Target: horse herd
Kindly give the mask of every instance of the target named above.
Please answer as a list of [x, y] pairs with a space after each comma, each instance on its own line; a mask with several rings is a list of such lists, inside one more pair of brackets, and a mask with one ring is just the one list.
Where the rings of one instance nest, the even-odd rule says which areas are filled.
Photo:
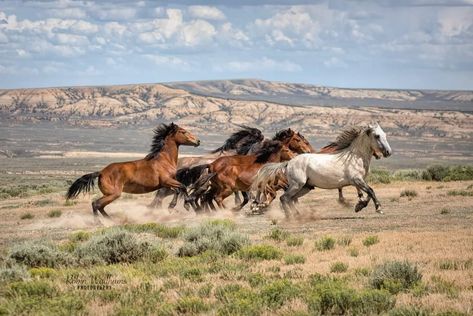
[[[91, 203], [94, 215], [108, 216], [104, 208], [119, 197], [123, 192], [135, 194], [139, 194], [157, 191], [151, 207], [161, 207], [163, 199], [170, 194], [174, 196], [168, 208], [173, 209], [181, 197], [184, 202], [184, 206], [189, 210], [191, 206], [196, 212], [216, 210], [215, 202], [218, 208], [225, 208], [224, 200], [235, 193], [235, 210], [241, 210], [252, 198], [251, 211], [257, 213], [264, 211], [275, 198], [279, 190], [285, 191], [280, 198], [285, 214], [289, 217], [293, 211], [299, 213], [296, 207], [297, 200], [316, 187], [326, 189], [339, 189], [339, 199], [343, 201], [342, 187], [355, 186], [358, 192], [358, 202], [355, 207], [356, 213], [364, 208], [372, 198], [377, 212], [382, 213], [381, 205], [373, 190], [365, 181], [369, 169], [371, 158], [389, 157], [392, 152], [385, 133], [377, 123], [372, 125], [351, 127], [342, 131], [335, 141], [316, 152], [303, 135], [289, 128], [277, 132], [272, 139], [265, 139], [260, 129], [239, 125], [240, 130], [232, 134], [222, 146], [203, 156], [178, 158], [179, 145], [200, 146], [200, 140], [191, 133], [175, 124], [159, 125], [155, 130], [150, 152], [144, 159], [110, 164], [100, 171], [84, 175], [75, 181], [70, 187], [66, 195], [67, 199], [75, 198], [82, 192], [89, 193], [98, 177], [98, 186], [103, 196]], [[241, 202], [239, 191], [244, 198]]]

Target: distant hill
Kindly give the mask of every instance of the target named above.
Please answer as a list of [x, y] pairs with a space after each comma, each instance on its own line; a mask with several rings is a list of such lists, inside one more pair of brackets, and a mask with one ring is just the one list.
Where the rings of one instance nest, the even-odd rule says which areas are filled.
[[[25, 122], [50, 121], [71, 125], [102, 127], [115, 126], [146, 125], [174, 121], [197, 130], [213, 133], [225, 131], [237, 124], [249, 124], [270, 131], [292, 126], [308, 134], [330, 136], [346, 126], [363, 122], [379, 121], [391, 135], [426, 137], [449, 137], [457, 139], [472, 139], [473, 132], [473, 91], [430, 91], [346, 89], [320, 87], [309, 85], [272, 82], [257, 80], [226, 80], [159, 84], [144, 84], [98, 87], [74, 87], [0, 90], [0, 119]], [[454, 110], [448, 107], [456, 104], [458, 108]], [[428, 110], [427, 104], [438, 110]]]
[[292, 105], [309, 105], [351, 107], [361, 107], [370, 106], [387, 108], [408, 109], [455, 110], [473, 112], [473, 91], [450, 91], [428, 90], [402, 90], [372, 89], [354, 89], [327, 87], [305, 84], [276, 82], [252, 79], [243, 79], [241, 80], [222, 80], [168, 83], [167, 86], [178, 88], [200, 95], [243, 100], [261, 100]]

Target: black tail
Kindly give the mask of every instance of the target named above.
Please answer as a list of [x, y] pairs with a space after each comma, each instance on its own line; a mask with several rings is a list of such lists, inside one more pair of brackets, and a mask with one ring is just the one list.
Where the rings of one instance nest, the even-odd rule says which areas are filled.
[[94, 181], [95, 178], [99, 177], [100, 172], [96, 172], [84, 175], [76, 180], [70, 187], [66, 195], [66, 199], [73, 199], [77, 197], [81, 192], [87, 193], [90, 192], [95, 184]]

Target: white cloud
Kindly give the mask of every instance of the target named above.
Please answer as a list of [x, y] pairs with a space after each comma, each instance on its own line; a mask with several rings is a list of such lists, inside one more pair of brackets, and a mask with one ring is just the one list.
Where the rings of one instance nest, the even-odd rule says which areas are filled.
[[154, 54], [148, 54], [143, 56], [145, 57], [145, 58], [153, 62], [154, 64], [162, 66], [163, 65], [184, 66], [188, 66], [188, 63], [182, 59], [177, 57], [171, 56], [166, 56]]
[[225, 20], [226, 18], [225, 14], [222, 11], [215, 7], [207, 6], [202, 6], [198, 5], [200, 6], [190, 6], [188, 9], [189, 14], [193, 17], [202, 19], [213, 20]]
[[215, 35], [216, 31], [213, 25], [203, 20], [195, 20], [184, 26], [180, 35], [181, 40], [182, 38], [183, 45], [193, 47], [203, 43], [209, 42]]
[[295, 72], [303, 70], [301, 66], [293, 62], [286, 60], [276, 60], [264, 57], [260, 59], [241, 61], [231, 61], [219, 66], [215, 66], [214, 70], [221, 72], [225, 71], [238, 72], [261, 71], [265, 70], [268, 71], [291, 72]]
[[53, 9], [49, 10], [49, 14], [57, 18], [67, 18], [82, 19], [86, 17], [87, 16], [86, 12], [82, 9], [78, 8], [63, 8], [59, 9]]
[[316, 43], [320, 29], [318, 22], [312, 19], [311, 15], [301, 6], [287, 8], [284, 7], [270, 18], [264, 19], [256, 19], [254, 23], [254, 27], [257, 32], [263, 35], [267, 43], [272, 46], [278, 45], [287, 46], [292, 46], [299, 44], [308, 47], [314, 47]]
[[127, 29], [127, 27], [117, 22], [108, 22], [103, 27], [106, 34], [110, 36], [123, 36], [125, 33]]
[[0, 32], [0, 43], [7, 43], [8, 41], [8, 37], [2, 32]]
[[98, 7], [92, 12], [91, 13], [99, 19], [102, 20], [128, 20], [133, 19], [136, 15], [136, 9], [127, 7], [119, 8], [102, 7]]
[[466, 33], [470, 33], [470, 35], [473, 35], [473, 8], [449, 8], [441, 11], [439, 15], [439, 19], [440, 29], [441, 35], [448, 37], [452, 37], [461, 35]]

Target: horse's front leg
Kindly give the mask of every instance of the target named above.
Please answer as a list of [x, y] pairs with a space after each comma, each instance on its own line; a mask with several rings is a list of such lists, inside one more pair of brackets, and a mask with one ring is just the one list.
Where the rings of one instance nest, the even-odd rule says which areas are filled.
[[[381, 204], [377, 198], [373, 189], [362, 179], [354, 179], [354, 184], [358, 190], [358, 195], [360, 199], [356, 206], [355, 207], [355, 212], [359, 212], [359, 211], [367, 206], [371, 198], [372, 199], [374, 200], [376, 212], [383, 214], [383, 212], [381, 209]], [[367, 197], [365, 201], [362, 197], [362, 192], [363, 192], [367, 193]]]
[[177, 203], [179, 195], [183, 194], [185, 199], [187, 199], [187, 191], [185, 185], [184, 185], [175, 179], [171, 178], [169, 178], [162, 184], [169, 187], [174, 191], [174, 194], [173, 199], [171, 202], [168, 207], [168, 209], [174, 209]]

